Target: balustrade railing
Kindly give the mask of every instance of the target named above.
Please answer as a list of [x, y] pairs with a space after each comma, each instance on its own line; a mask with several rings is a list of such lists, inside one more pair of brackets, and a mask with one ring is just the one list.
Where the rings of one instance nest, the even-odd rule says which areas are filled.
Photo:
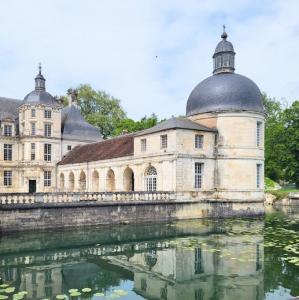
[[64, 192], [48, 193], [24, 194], [20, 193], [8, 194], [0, 194], [0, 205], [30, 204], [39, 203], [67, 203], [90, 202], [128, 202], [151, 201], [166, 201], [175, 200], [175, 192], [164, 191], [148, 192], [143, 192], [82, 192], [70, 193]]

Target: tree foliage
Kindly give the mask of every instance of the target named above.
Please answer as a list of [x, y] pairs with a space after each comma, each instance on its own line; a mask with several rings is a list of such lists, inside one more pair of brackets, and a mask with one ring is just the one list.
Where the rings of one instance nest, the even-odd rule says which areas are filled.
[[263, 97], [264, 106], [266, 111], [265, 136], [265, 175], [270, 178], [276, 181], [288, 181], [296, 184], [297, 188], [299, 185], [299, 102], [295, 101], [289, 108], [284, 109], [280, 102], [264, 94]]
[[139, 121], [135, 121], [132, 119], [125, 119], [118, 123], [118, 124], [114, 131], [114, 135], [116, 136], [122, 134], [123, 132], [130, 133], [135, 132], [149, 128], [154, 126], [158, 123], [158, 119], [156, 115], [153, 114], [149, 117], [145, 116]]
[[126, 118], [126, 114], [120, 104], [120, 100], [117, 99], [111, 96], [104, 91], [94, 90], [89, 84], [83, 84], [77, 87], [78, 95], [78, 104], [80, 108], [82, 114], [88, 122], [97, 127], [100, 128], [102, 134], [104, 138], [112, 136], [114, 130], [120, 122]]

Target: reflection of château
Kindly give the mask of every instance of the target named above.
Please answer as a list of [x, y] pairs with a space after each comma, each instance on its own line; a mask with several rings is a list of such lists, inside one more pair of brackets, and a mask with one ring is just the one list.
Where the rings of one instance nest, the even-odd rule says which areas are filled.
[[[171, 231], [164, 230], [168, 225], [162, 225], [152, 233], [159, 238], [148, 240], [141, 233], [134, 237], [125, 233], [116, 236], [115, 243], [109, 244], [105, 238], [99, 239], [95, 236], [94, 240], [90, 239], [87, 244], [66, 247], [62, 244], [57, 244], [54, 249], [50, 242], [48, 251], [41, 248], [44, 244], [33, 243], [31, 248], [24, 249], [14, 254], [8, 253], [4, 254], [5, 244], [0, 249], [0, 275], [4, 280], [21, 289], [28, 291], [28, 299], [40, 299], [67, 292], [69, 288], [83, 288], [86, 283], [91, 282], [94, 289], [107, 290], [111, 285], [118, 286], [121, 280], [127, 280], [134, 281], [134, 288], [135, 292], [149, 299], [224, 299], [257, 299], [263, 299], [263, 237], [258, 233], [256, 223], [254, 229], [248, 222], [224, 226], [220, 223], [190, 222], [180, 223], [172, 225], [170, 229], [184, 234], [178, 238], [173, 237]], [[142, 228], [148, 230], [148, 225]], [[132, 228], [128, 227], [129, 233]]]

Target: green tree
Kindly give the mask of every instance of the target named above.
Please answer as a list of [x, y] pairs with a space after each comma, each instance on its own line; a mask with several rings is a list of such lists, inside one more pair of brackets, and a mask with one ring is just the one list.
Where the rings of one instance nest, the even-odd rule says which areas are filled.
[[299, 101], [295, 101], [291, 106], [284, 111], [285, 126], [284, 137], [284, 141], [287, 149], [286, 154], [283, 160], [285, 172], [285, 180], [296, 183], [296, 188], [299, 188]]
[[265, 94], [263, 94], [263, 102], [265, 109], [266, 114], [265, 129], [265, 175], [275, 181], [283, 180], [285, 177], [283, 165], [282, 160], [286, 152], [286, 146], [284, 143], [283, 134], [284, 136], [284, 118], [282, 104], [275, 99], [269, 97]]
[[118, 125], [122, 121], [126, 118], [126, 114], [121, 105], [119, 100], [106, 93], [105, 91], [95, 90], [88, 84], [82, 84], [77, 87], [78, 95], [78, 104], [80, 108], [81, 113], [89, 123], [100, 128], [102, 134], [104, 138], [112, 136], [114, 130]]
[[115, 129], [113, 133], [113, 135], [117, 136], [124, 132], [130, 133], [143, 130], [154, 126], [158, 123], [158, 119], [156, 115], [154, 113], [149, 117], [145, 116], [139, 121], [135, 121], [131, 119], [125, 119], [119, 122]]

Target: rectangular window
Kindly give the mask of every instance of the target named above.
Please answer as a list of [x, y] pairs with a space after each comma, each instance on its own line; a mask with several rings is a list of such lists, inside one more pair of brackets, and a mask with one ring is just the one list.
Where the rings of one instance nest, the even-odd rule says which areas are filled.
[[35, 109], [31, 109], [31, 117], [34, 118], [36, 117], [36, 110]]
[[45, 124], [44, 125], [44, 135], [47, 137], [51, 137], [51, 124], [47, 123]]
[[146, 139], [141, 139], [141, 152], [146, 152], [146, 145], [147, 147], [146, 143]]
[[166, 149], [167, 147], [167, 135], [161, 135], [160, 138], [160, 145], [161, 149]]
[[261, 188], [261, 184], [262, 168], [262, 164], [257, 164], [256, 167], [256, 182], [257, 188]]
[[34, 161], [36, 157], [36, 144], [35, 143], [31, 143], [31, 160]]
[[12, 171], [10, 170], [5, 170], [4, 173], [4, 186], [11, 186], [12, 184]]
[[44, 171], [44, 186], [46, 187], [50, 187], [51, 185], [51, 171]]
[[262, 122], [258, 121], [257, 123], [256, 132], [256, 141], [257, 147], [261, 146], [262, 130]]
[[51, 152], [52, 148], [51, 146], [53, 145], [49, 144], [44, 144], [44, 160], [47, 161], [51, 161]]
[[44, 117], [47, 119], [51, 119], [51, 110], [45, 110], [44, 113]]
[[31, 123], [31, 135], [34, 136], [36, 135], [36, 123]]
[[70, 145], [69, 146], [68, 144], [67, 149], [69, 152], [72, 148], [72, 146]]
[[11, 161], [12, 159], [12, 144], [4, 144], [4, 160], [7, 161]]
[[203, 135], [196, 134], [195, 137], [195, 147], [196, 149], [200, 149], [203, 148]]
[[4, 135], [7, 136], [12, 136], [12, 125], [4, 125]]
[[195, 163], [195, 188], [201, 188], [202, 186], [203, 173], [204, 165], [203, 163]]

